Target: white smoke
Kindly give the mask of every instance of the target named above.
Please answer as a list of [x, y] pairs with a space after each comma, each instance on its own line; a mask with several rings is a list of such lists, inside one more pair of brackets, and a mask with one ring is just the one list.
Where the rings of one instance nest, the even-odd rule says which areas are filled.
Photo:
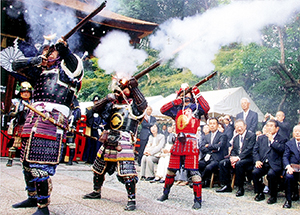
[[116, 72], [119, 78], [125, 77], [126, 78], [131, 77], [136, 70], [137, 72], [137, 66], [143, 63], [147, 57], [147, 53], [145, 51], [136, 49], [130, 44], [130, 39], [129, 35], [123, 32], [119, 31], [111, 31], [106, 36], [101, 38], [101, 42], [94, 51], [94, 55], [99, 58], [98, 62], [99, 66], [103, 69], [108, 73]]
[[[44, 39], [43, 40], [43, 35], [47, 36], [48, 35], [56, 33], [57, 37], [51, 41], [55, 43], [57, 39], [69, 32], [72, 28], [76, 26], [77, 22], [77, 19], [75, 15], [75, 11], [69, 8], [59, 5], [55, 5], [50, 3], [46, 1], [26, 0], [24, 2], [24, 17], [26, 22], [30, 27], [29, 32], [29, 36], [33, 43], [43, 43]], [[75, 33], [73, 36], [68, 39], [68, 43], [71, 49], [76, 48], [79, 43], [78, 37]]]
[[[215, 54], [217, 54], [221, 46], [235, 42], [241, 42], [246, 44], [252, 42], [261, 42], [261, 30], [266, 26], [272, 24], [281, 26], [288, 22], [293, 15], [300, 10], [300, 0], [256, 0], [254, 1], [236, 1], [228, 5], [224, 5], [207, 11], [203, 14], [185, 18], [183, 20], [177, 19], [172, 19], [160, 25], [160, 30], [150, 37], [152, 47], [161, 51], [161, 57], [164, 59], [172, 58], [176, 53], [175, 66], [179, 68], [184, 67], [188, 68], [195, 74], [199, 76], [205, 75], [214, 70], [214, 66], [211, 61], [215, 58]], [[183, 48], [178, 51], [181, 46]]]

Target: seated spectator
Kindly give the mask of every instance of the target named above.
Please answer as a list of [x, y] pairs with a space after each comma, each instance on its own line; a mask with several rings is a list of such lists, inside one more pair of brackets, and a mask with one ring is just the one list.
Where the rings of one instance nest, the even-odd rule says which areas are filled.
[[152, 135], [149, 136], [149, 139], [143, 154], [141, 162], [141, 180], [144, 180], [149, 181], [154, 179], [154, 166], [155, 162], [157, 164], [159, 160], [160, 150], [164, 147], [165, 143], [165, 137], [163, 134], [159, 134], [158, 132], [158, 128], [157, 124], [155, 124], [151, 126], [150, 130]]
[[254, 191], [257, 195], [254, 197], [255, 201], [261, 201], [265, 199], [265, 196], [263, 192], [264, 187], [262, 181], [262, 177], [267, 174], [268, 184], [270, 195], [270, 197], [267, 202], [269, 204], [273, 204], [277, 202], [278, 183], [283, 170], [282, 165], [282, 158], [285, 147], [285, 143], [287, 142], [287, 139], [279, 135], [278, 132], [279, 129], [277, 121], [271, 118], [266, 125], [266, 134], [259, 136], [254, 147], [253, 152], [253, 157], [255, 165], [253, 172]]
[[286, 185], [285, 192], [286, 200], [283, 206], [283, 208], [291, 208], [292, 206], [292, 201], [296, 201], [299, 200], [298, 186], [299, 176], [299, 167], [298, 170], [297, 170], [290, 165], [292, 164], [296, 164], [300, 165], [300, 125], [296, 125], [293, 129], [293, 138], [290, 140], [285, 144], [285, 150], [283, 156], [283, 165], [285, 169], [286, 173], [285, 174], [285, 187]]
[[205, 136], [202, 140], [200, 147], [200, 157], [201, 155], [199, 162], [199, 172], [201, 173], [202, 179], [202, 187], [208, 187], [210, 178], [212, 173], [218, 169], [219, 163], [223, 158], [224, 160], [224, 156], [227, 155], [228, 150], [227, 143], [227, 136], [219, 131], [218, 130], [218, 126], [219, 124], [217, 119], [215, 118], [211, 118], [210, 117], [209, 122], [210, 133], [206, 135]]
[[231, 176], [230, 174], [231, 170], [234, 170], [236, 175], [236, 183], [238, 186], [238, 190], [236, 194], [237, 197], [244, 195], [244, 188], [245, 174], [249, 169], [252, 170], [253, 166], [253, 159], [252, 155], [253, 147], [256, 141], [256, 135], [250, 131], [246, 130], [247, 125], [244, 120], [238, 119], [235, 123], [235, 130], [237, 134], [233, 139], [233, 145], [232, 149], [230, 153], [230, 157], [225, 159], [221, 161], [219, 165], [220, 173], [220, 181], [224, 186], [220, 189], [215, 192], [232, 192], [231, 183]]
[[174, 143], [176, 136], [174, 132], [173, 133], [173, 128], [174, 127], [170, 126], [166, 129], [168, 129], [168, 133], [169, 133], [166, 144], [165, 145], [161, 150], [160, 156], [157, 167], [156, 176], [154, 180], [149, 182], [157, 182], [164, 183], [170, 158], [170, 150]]

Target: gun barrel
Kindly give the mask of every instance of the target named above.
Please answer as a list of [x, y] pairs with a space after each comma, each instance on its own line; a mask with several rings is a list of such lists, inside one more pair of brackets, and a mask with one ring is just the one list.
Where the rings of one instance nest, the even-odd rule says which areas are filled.
[[151, 71], [156, 68], [161, 64], [163, 60], [161, 59], [160, 59], [154, 63], [147, 68], [142, 71], [133, 77], [136, 79], [137, 80]]
[[107, 1], [105, 0], [100, 6], [87, 16], [82, 20], [71, 30], [64, 36], [62, 37], [65, 42], [70, 36], [71, 36], [80, 28], [96, 15], [106, 6]]
[[214, 72], [210, 75], [200, 81], [196, 84], [194, 85], [198, 87], [199, 86], [206, 82], [217, 74], [217, 71]]

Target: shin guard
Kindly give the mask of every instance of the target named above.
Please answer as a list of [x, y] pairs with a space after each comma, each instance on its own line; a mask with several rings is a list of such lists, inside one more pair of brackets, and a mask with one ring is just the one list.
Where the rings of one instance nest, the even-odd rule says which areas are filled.
[[49, 176], [45, 177], [36, 179], [37, 195], [37, 203], [39, 208], [43, 208], [48, 206], [50, 203], [50, 197], [52, 189], [52, 185], [51, 180]]
[[164, 187], [163, 194], [168, 195], [173, 184], [174, 184], [175, 176], [176, 175], [171, 175], [167, 174], [166, 176], [165, 183]]
[[94, 186], [94, 191], [99, 192], [101, 191], [101, 188], [103, 184], [105, 179], [105, 175], [103, 174], [101, 175], [94, 172], [93, 182]]
[[125, 182], [125, 186], [127, 191], [128, 197], [128, 201], [135, 201], [136, 185], [136, 181], [135, 177], [126, 177], [124, 178]]
[[200, 181], [196, 181], [198, 182], [193, 182], [193, 187], [194, 195], [195, 199], [194, 200], [199, 202], [200, 204], [202, 201], [202, 182]]
[[26, 187], [28, 198], [37, 198], [36, 184], [34, 178], [31, 173], [29, 169], [25, 168], [24, 168], [23, 172], [26, 185]]

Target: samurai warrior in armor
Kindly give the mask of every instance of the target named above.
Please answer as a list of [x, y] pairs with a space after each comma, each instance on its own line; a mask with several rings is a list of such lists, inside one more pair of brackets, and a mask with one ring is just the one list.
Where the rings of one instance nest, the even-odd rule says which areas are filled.
[[109, 94], [94, 105], [93, 110], [96, 113], [106, 122], [105, 129], [100, 138], [103, 143], [98, 152], [92, 168], [94, 172], [93, 185], [94, 183], [94, 192], [84, 195], [84, 199], [101, 199], [101, 188], [105, 179], [105, 173], [112, 175], [117, 169], [117, 176], [119, 181], [125, 185], [128, 195], [128, 203], [124, 210], [135, 210], [136, 206], [135, 198], [136, 184], [138, 180], [137, 173], [135, 166], [134, 155], [134, 145], [136, 138], [137, 129], [144, 116], [147, 103], [145, 98], [138, 88], [138, 84], [135, 78], [132, 78], [125, 83], [117, 80], [113, 86], [114, 93]]
[[[9, 117], [11, 117], [10, 125], [8, 130], [8, 134], [13, 136], [9, 144], [11, 146], [9, 149], [9, 154], [8, 161], [6, 165], [7, 167], [11, 167], [13, 162], [13, 160], [16, 154], [17, 150], [21, 150], [22, 141], [21, 134], [26, 117], [29, 111], [29, 109], [22, 103], [25, 102], [31, 104], [33, 101], [31, 97], [32, 97], [32, 87], [29, 82], [25, 81], [21, 83], [21, 87], [19, 95], [20, 98], [16, 98], [12, 100], [12, 105], [9, 113]], [[10, 143], [12, 143], [12, 147], [11, 145]]]
[[177, 94], [177, 98], [161, 107], [161, 113], [170, 117], [175, 120], [176, 126], [176, 134], [177, 136], [175, 142], [170, 151], [171, 155], [168, 168], [164, 186], [163, 195], [156, 200], [163, 201], [167, 200], [171, 188], [174, 182], [176, 172], [182, 165], [184, 169], [188, 170], [192, 178], [194, 195], [194, 203], [192, 207], [194, 209], [200, 209], [202, 200], [202, 187], [201, 176], [198, 170], [199, 150], [196, 136], [197, 130], [200, 124], [201, 115], [205, 115], [210, 110], [208, 103], [202, 96], [198, 88], [195, 85], [190, 92], [187, 84], [183, 84]]
[[[13, 70], [25, 73], [31, 80], [34, 90], [33, 96], [34, 102], [32, 105], [35, 109], [45, 114], [46, 118], [43, 118], [35, 112], [31, 110], [27, 116], [21, 137], [27, 139], [22, 143], [21, 159], [28, 197], [25, 201], [13, 205], [14, 208], [27, 207], [38, 207], [37, 211], [33, 214], [49, 214], [48, 206], [50, 203], [50, 197], [52, 186], [50, 176], [54, 175], [61, 156], [63, 141], [66, 137], [66, 130], [68, 130], [68, 120], [71, 112], [70, 108], [76, 93], [80, 89], [83, 76], [83, 67], [82, 60], [70, 51], [66, 42], [59, 38], [55, 45], [45, 45], [41, 47], [39, 55], [36, 57], [15, 60], [12, 64]], [[54, 119], [59, 126], [55, 125], [48, 120], [50, 118]]]

